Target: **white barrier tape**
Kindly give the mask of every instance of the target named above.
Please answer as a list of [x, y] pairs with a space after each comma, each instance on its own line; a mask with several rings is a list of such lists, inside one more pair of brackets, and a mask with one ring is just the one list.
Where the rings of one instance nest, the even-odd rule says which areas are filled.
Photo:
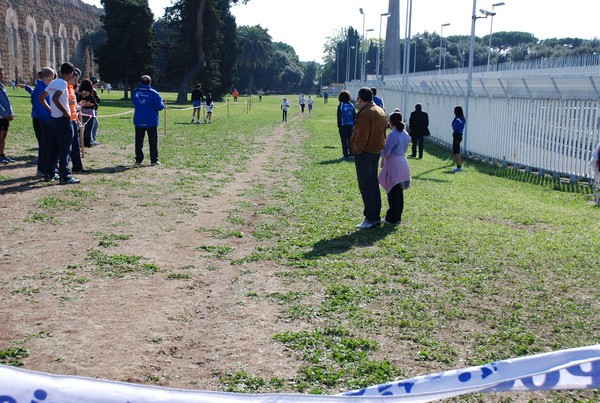
[[[115, 117], [121, 116], [132, 113], [135, 111], [132, 109], [125, 112], [117, 114], [109, 115], [98, 115], [97, 118]], [[0, 403], [2, 403], [2, 401], [0, 401]]]
[[583, 389], [600, 388], [600, 344], [587, 347], [572, 349], [501, 361], [480, 366], [451, 371], [394, 382], [345, 393], [344, 396], [392, 396], [406, 399], [396, 401], [409, 402], [426, 402], [469, 393], [484, 392]]
[[70, 376], [57, 376], [0, 365], [0, 403], [60, 402], [65, 403], [119, 403], [134, 402], [138, 403], [171, 402], [202, 403], [226, 403], [245, 402], [260, 403], [301, 402], [373, 402], [377, 401], [396, 402], [428, 402], [468, 393], [481, 392], [545, 390], [600, 388], [600, 345], [591, 346], [502, 361], [485, 365], [393, 382], [335, 396], [287, 394], [246, 394], [184, 390], [148, 386]]

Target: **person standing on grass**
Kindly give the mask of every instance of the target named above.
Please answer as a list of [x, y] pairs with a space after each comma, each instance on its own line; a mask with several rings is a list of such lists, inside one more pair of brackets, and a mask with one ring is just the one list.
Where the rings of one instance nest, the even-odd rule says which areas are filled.
[[151, 166], [155, 166], [160, 164], [158, 154], [158, 138], [159, 112], [165, 108], [164, 100], [156, 90], [151, 87], [151, 77], [147, 75], [143, 75], [140, 79], [141, 83], [132, 93], [132, 100], [134, 108], [135, 144], [135, 166], [139, 167], [144, 159], [143, 147], [145, 135], [147, 132], [150, 151]]
[[401, 223], [402, 214], [404, 209], [404, 190], [410, 186], [410, 171], [406, 155], [409, 145], [411, 139], [404, 129], [404, 124], [402, 121], [402, 115], [398, 112], [393, 112], [389, 118], [389, 123], [391, 130], [386, 139], [385, 146], [381, 153], [381, 171], [378, 177], [379, 183], [386, 190], [389, 208], [383, 221], [387, 224], [394, 225]]
[[[32, 113], [31, 113], [34, 130], [38, 143], [37, 176], [42, 177], [51, 173], [44, 171], [48, 169], [49, 162], [48, 148], [49, 140], [49, 126], [51, 117], [51, 113], [42, 105], [38, 99], [39, 95], [45, 90], [50, 82], [55, 78], [55, 74], [54, 70], [48, 67], [44, 67], [40, 73], [40, 77], [35, 86], [31, 95]], [[47, 97], [45, 102], [50, 103], [50, 99]]]
[[8, 134], [9, 124], [10, 121], [14, 120], [14, 114], [11, 103], [4, 85], [3, 67], [0, 67], [0, 163], [7, 164], [15, 161], [15, 160], [5, 155], [5, 147]]
[[462, 142], [466, 119], [461, 105], [454, 108], [454, 118], [451, 125], [453, 130], [453, 141], [452, 150], [455, 160], [457, 167], [452, 171], [455, 173], [462, 172], [462, 161], [460, 153], [460, 143]]
[[304, 112], [306, 104], [306, 99], [305, 95], [301, 93], [299, 97], [299, 104], [301, 108], [301, 113], [304, 114]]
[[373, 102], [373, 94], [370, 88], [365, 87], [360, 89], [357, 98], [359, 109], [353, 132], [350, 141], [350, 147], [354, 157], [358, 183], [364, 206], [363, 213], [365, 217], [362, 223], [356, 226], [361, 229], [372, 228], [381, 225], [381, 197], [378, 179], [378, 169], [380, 154], [384, 147], [387, 127], [387, 118], [384, 111]]
[[383, 110], [385, 111], [384, 101], [379, 97], [377, 95], [377, 89], [375, 88], [371, 88], [371, 90], [373, 94], [373, 102]]
[[100, 145], [100, 143], [96, 141], [96, 135], [93, 133], [98, 126], [97, 119], [97, 110], [100, 103], [100, 99], [92, 84], [91, 80], [87, 79], [84, 79], [79, 86], [79, 95], [82, 102], [81, 115], [82, 113], [82, 122], [84, 126], [84, 143], [85, 147]]
[[214, 106], [214, 101], [213, 101], [211, 93], [208, 93], [205, 102], [205, 106], [206, 114], [205, 123], [211, 124], [212, 114], [212, 113]]
[[193, 111], [191, 123], [194, 123], [195, 120], [197, 125], [201, 123], [201, 112], [202, 104], [204, 101], [204, 97], [203, 92], [201, 89], [201, 85], [199, 82], [195, 87], [191, 94], [191, 98], [193, 106]]
[[308, 106], [308, 113], [310, 114], [312, 112], [314, 100], [313, 100], [312, 96], [309, 95], [307, 102]]
[[415, 105], [415, 110], [411, 114], [409, 120], [410, 137], [412, 138], [412, 150], [411, 157], [417, 157], [417, 147], [418, 149], [418, 158], [423, 159], [424, 143], [424, 137], [430, 135], [428, 127], [429, 123], [428, 114], [422, 110], [422, 105], [419, 103]]
[[[74, 66], [69, 62], [64, 62], [60, 68], [60, 76], [49, 83], [48, 87], [39, 95], [38, 100], [47, 110], [51, 112], [49, 141], [49, 151], [48, 166], [44, 168], [44, 172], [48, 173], [45, 177], [46, 180], [53, 180], [56, 161], [58, 161], [58, 171], [60, 184], [76, 184], [81, 181], [72, 177], [68, 166], [74, 134], [70, 119], [70, 112], [68, 97], [68, 82], [73, 77], [75, 70]], [[46, 99], [49, 95], [51, 101], [49, 106]]]
[[80, 127], [79, 114], [80, 106], [77, 101], [76, 90], [78, 86], [78, 82], [81, 72], [78, 68], [75, 68], [73, 75], [68, 82], [68, 99], [70, 116], [70, 120], [73, 132], [72, 144], [71, 145], [70, 160], [72, 164], [72, 173], [84, 173], [81, 155], [80, 134]]
[[342, 90], [338, 96], [339, 104], [337, 110], [337, 124], [341, 142], [343, 154], [342, 158], [345, 160], [349, 160], [353, 157], [349, 145], [356, 118], [356, 111], [354, 106], [351, 102], [351, 94], [346, 90]]
[[282, 122], [287, 122], [287, 116], [289, 107], [289, 103], [286, 98], [283, 98], [283, 100], [281, 104], [282, 116]]
[[239, 96], [239, 91], [236, 89], [234, 89], [232, 93], [232, 95], [234, 99], [234, 103], [237, 103], [237, 100]]

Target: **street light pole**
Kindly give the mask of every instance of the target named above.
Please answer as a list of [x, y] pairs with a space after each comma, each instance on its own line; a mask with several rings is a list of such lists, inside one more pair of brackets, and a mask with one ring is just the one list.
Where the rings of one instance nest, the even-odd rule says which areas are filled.
[[441, 24], [440, 37], [440, 52], [439, 59], [438, 70], [441, 70], [442, 66], [442, 53], [443, 47], [442, 49], [443, 43], [443, 27], [452, 25], [449, 23], [443, 23], [445, 24]]
[[386, 13], [384, 13], [380, 14], [380, 19], [379, 38], [378, 49], [377, 53], [376, 72], [376, 77], [379, 82], [381, 79], [379, 72], [380, 72], [381, 49], [381, 40], [382, 20], [383, 16], [388, 17], [392, 14], [389, 12]]
[[[363, 49], [364, 59], [363, 72], [364, 70], [364, 82], [368, 81], [367, 80], [366, 66], [367, 64], [367, 55], [369, 48], [370, 50], [370, 45], [365, 49]], [[367, 29], [365, 32], [365, 42], [362, 47], [367, 46], [368, 40], [368, 33], [374, 31], [374, 29]]]
[[360, 37], [356, 39], [355, 54], [355, 64], [354, 79], [357, 80], [358, 80], [358, 59], [359, 51]]
[[422, 38], [419, 37], [416, 37], [415, 40], [414, 58], [413, 65], [413, 73], [416, 73], [416, 68], [417, 50], [418, 40]]
[[349, 43], [350, 37], [349, 33], [350, 29], [348, 29], [347, 38], [347, 46], [346, 65], [345, 84], [349, 81], [349, 77], [350, 57], [349, 58], [350, 52], [350, 47]]
[[498, 6], [502, 6], [506, 4], [504, 2], [500, 2], [492, 5], [492, 10], [490, 26], [490, 30], [489, 41], [488, 50], [487, 71], [491, 70], [490, 69], [491, 50], [492, 42], [492, 37], [493, 21], [495, 13], [493, 12], [495, 7]]
[[[365, 13], [364, 13], [362, 8], [359, 8], [360, 13], [363, 17], [363, 33], [362, 31], [363, 44], [364, 46], [365, 38]], [[364, 65], [365, 57], [364, 50], [361, 55], [361, 82], [363, 81], [362, 78], [363, 77]]]
[[336, 43], [336, 83], [339, 83], [339, 43]]

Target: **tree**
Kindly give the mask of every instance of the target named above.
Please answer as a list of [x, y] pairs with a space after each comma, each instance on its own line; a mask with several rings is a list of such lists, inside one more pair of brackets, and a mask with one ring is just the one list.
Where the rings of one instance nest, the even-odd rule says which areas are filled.
[[262, 67], [266, 67], [273, 53], [273, 48], [272, 41], [267, 29], [262, 28], [259, 24], [255, 26], [243, 26], [238, 29], [238, 35], [240, 39], [241, 52], [239, 60], [240, 64], [250, 69], [249, 84], [248, 90], [252, 93], [254, 89], [254, 70]]
[[[166, 16], [169, 23], [176, 27], [169, 32], [178, 39], [171, 42], [180, 50], [185, 48], [186, 52], [183, 59], [177, 59], [185, 69], [183, 73], [174, 77], [183, 77], [179, 83], [178, 90], [177, 103], [183, 103], [187, 102], [187, 91], [193, 81], [208, 67], [211, 72], [210, 76], [215, 82], [224, 83], [216, 78], [217, 74], [222, 72], [221, 67], [235, 69], [235, 63], [220, 64], [224, 59], [212, 56], [219, 55], [218, 51], [209, 56], [206, 52], [208, 41], [205, 41], [205, 28], [214, 24], [218, 29], [211, 29], [214, 38], [221, 41], [220, 52], [224, 53], [236, 51], [235, 37], [230, 35], [231, 29], [227, 28], [235, 24], [234, 20], [229, 15], [230, 4], [240, 2], [245, 3], [249, 0], [176, 0], [173, 6], [167, 9]], [[222, 26], [226, 28], [224, 31], [219, 30]], [[233, 40], [227, 44], [225, 40]]]
[[153, 23], [153, 15], [146, 0], [101, 0], [105, 13], [101, 18], [103, 28], [106, 32], [106, 42], [96, 50], [100, 77], [107, 82], [122, 82], [125, 86], [124, 98], [128, 99], [128, 89], [138, 82], [141, 75], [146, 74], [152, 75], [155, 50]]

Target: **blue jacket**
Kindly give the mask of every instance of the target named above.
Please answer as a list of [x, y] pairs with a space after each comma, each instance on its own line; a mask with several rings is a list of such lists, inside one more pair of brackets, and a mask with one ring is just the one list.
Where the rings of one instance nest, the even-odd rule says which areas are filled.
[[134, 127], [145, 128], [157, 127], [159, 124], [159, 116], [158, 112], [164, 109], [164, 103], [159, 93], [149, 85], [143, 84], [133, 90], [132, 96], [132, 100], [134, 107]]
[[[37, 80], [36, 84], [31, 95], [32, 112], [31, 114], [32, 118], [36, 118], [45, 122], [49, 122], [51, 117], [51, 113], [39, 102], [38, 98], [41, 93], [47, 88], [47, 84], [41, 80]], [[50, 98], [48, 95], [46, 98], [47, 103], [50, 105]]]
[[464, 131], [465, 122], [459, 117], [455, 117], [452, 122], [453, 134], [458, 134], [462, 135]]
[[5, 119], [14, 114], [13, 111], [12, 106], [9, 99], [5, 88], [3, 84], [1, 82], [0, 84], [0, 118]]

